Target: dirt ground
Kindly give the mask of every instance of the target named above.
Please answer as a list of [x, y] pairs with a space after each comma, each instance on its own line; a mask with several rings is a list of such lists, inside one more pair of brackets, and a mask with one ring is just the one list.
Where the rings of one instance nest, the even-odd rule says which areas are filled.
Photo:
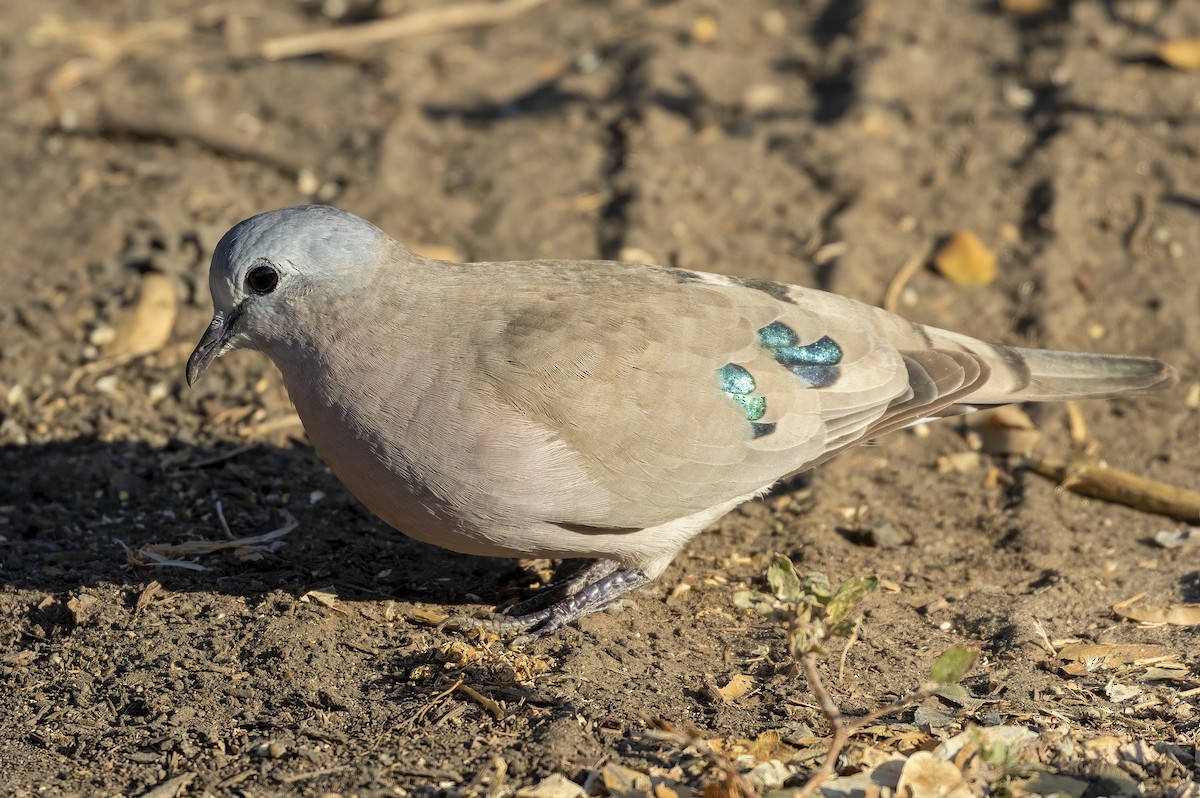
[[[1112, 608], [1137, 594], [1162, 608], [1200, 602], [1200, 548], [1159, 546], [1155, 535], [1187, 524], [1070, 492], [1005, 458], [970, 456], [973, 437], [953, 421], [891, 436], [732, 514], [702, 536], [624, 611], [593, 616], [522, 651], [430, 625], [439, 614], [488, 608], [531, 593], [555, 564], [466, 558], [410, 541], [373, 519], [335, 480], [303, 439], [274, 366], [254, 352], [226, 357], [191, 391], [182, 364], [210, 317], [207, 262], [217, 238], [236, 221], [262, 210], [316, 199], [355, 211], [423, 251], [466, 259], [620, 257], [827, 288], [875, 304], [906, 260], [928, 261], [943, 237], [967, 227], [1000, 256], [995, 282], [966, 288], [921, 267], [898, 296], [904, 316], [1004, 342], [1158, 356], [1180, 369], [1181, 385], [1153, 397], [1079, 405], [1089, 438], [1109, 464], [1178, 487], [1200, 489], [1200, 73], [1174, 69], [1154, 56], [1159, 42], [1200, 34], [1200, 4], [1178, 0], [1039, 2], [552, 0], [501, 23], [270, 62], [259, 51], [270, 37], [350, 26], [438, 3], [8, 0], [0, 36], [0, 763], [2, 795], [565, 795], [572, 781], [595, 794], [730, 795], [728, 779], [695, 746], [645, 735], [660, 717], [711, 742], [760, 787], [798, 786], [817, 764], [828, 728], [774, 621], [734, 605], [737, 590], [765, 590], [765, 566], [776, 551], [835, 580], [874, 574], [882, 579], [840, 670], [841, 643], [821, 665], [835, 702], [856, 717], [919, 685], [936, 655], [955, 643], [980, 647], [983, 658], [964, 683], [974, 700], [933, 699], [876, 724], [853, 741], [838, 767], [843, 777], [934, 746], [972, 726], [1022, 726], [1038, 736], [1020, 755], [988, 749], [960, 768], [974, 793], [1022, 795], [1039, 765], [1070, 795], [1200, 795], [1195, 626], [1131, 622]], [[289, 522], [298, 526], [275, 544], [173, 556], [204, 569], [147, 565], [141, 546], [224, 539], [264, 534]], [[1065, 456], [1073, 444], [1063, 407], [1028, 408], [1042, 435], [1041, 456]], [[121, 356], [132, 322], [170, 335], [149, 355]]]

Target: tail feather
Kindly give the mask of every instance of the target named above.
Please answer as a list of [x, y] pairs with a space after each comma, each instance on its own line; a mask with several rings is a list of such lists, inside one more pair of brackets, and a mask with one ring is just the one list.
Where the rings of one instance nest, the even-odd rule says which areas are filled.
[[1173, 367], [1154, 358], [1037, 349], [986, 343], [962, 334], [941, 329], [912, 325], [934, 345], [964, 349], [979, 358], [990, 370], [988, 378], [957, 402], [965, 406], [982, 406], [1029, 402], [1047, 402], [1083, 399], [1100, 399], [1137, 395], [1167, 388], [1177, 383], [1178, 375]]
[[[1076, 399], [1100, 399], [1134, 395], [1166, 388], [1176, 383], [1178, 379], [1175, 369], [1161, 361], [1151, 358], [1031, 349], [1012, 347], [990, 346], [991, 352], [978, 352], [993, 365], [993, 378], [967, 400], [974, 404], [1002, 404], [1018, 402], [1062, 401]], [[1000, 363], [988, 354], [1000, 354]]]

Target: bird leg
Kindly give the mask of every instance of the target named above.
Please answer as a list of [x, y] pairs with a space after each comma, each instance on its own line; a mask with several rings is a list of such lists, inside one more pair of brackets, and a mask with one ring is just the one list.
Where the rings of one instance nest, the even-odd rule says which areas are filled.
[[[495, 616], [488, 618], [473, 618], [458, 616], [448, 620], [447, 624], [460, 629], [471, 628], [486, 629], [498, 634], [525, 632], [512, 641], [512, 645], [522, 645], [564, 626], [586, 615], [601, 610], [621, 595], [649, 583], [650, 577], [638, 569], [618, 569], [611, 572], [559, 600], [549, 607], [522, 615], [512, 616]], [[594, 566], [590, 566], [584, 570], [591, 570]]]
[[574, 596], [581, 590], [607, 576], [617, 570], [620, 566], [614, 560], [594, 559], [585, 562], [570, 575], [558, 580], [539, 590], [532, 596], [509, 607], [503, 613], [508, 616], [522, 616], [544, 608], [566, 597]]

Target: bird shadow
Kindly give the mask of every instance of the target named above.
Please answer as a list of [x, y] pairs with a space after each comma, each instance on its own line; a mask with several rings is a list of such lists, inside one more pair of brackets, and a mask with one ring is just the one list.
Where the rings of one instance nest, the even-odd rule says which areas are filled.
[[[460, 555], [407, 538], [376, 519], [348, 493], [309, 447], [265, 444], [192, 446], [174, 440], [161, 447], [138, 441], [109, 441], [85, 437], [48, 443], [0, 446], [0, 586], [65, 595], [94, 584], [145, 585], [157, 580], [170, 591], [216, 591], [254, 599], [279, 590], [296, 595], [332, 587], [345, 600], [395, 600], [455, 606], [480, 603], [502, 604], [527, 592], [537, 577], [516, 561]], [[284, 526], [291, 517], [297, 526], [274, 546], [230, 548], [209, 554], [180, 556], [176, 565], [139, 566], [131, 553], [154, 543], [171, 545], [257, 536]]]

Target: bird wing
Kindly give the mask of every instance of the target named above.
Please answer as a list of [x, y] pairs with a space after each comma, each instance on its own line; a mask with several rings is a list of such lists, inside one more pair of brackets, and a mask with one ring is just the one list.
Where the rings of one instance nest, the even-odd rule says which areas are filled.
[[871, 307], [835, 295], [778, 284], [623, 264], [538, 262], [493, 270], [496, 300], [481, 312], [495, 320], [482, 326], [495, 332], [478, 350], [478, 367], [497, 399], [559, 443], [546, 456], [570, 457], [588, 476], [569, 485], [518, 485], [523, 495], [536, 490], [542, 520], [587, 526], [642, 528], [669, 521], [765, 489], [784, 476], [809, 468], [862, 439], [936, 415], [987, 380], [991, 370], [982, 358], [949, 341], [942, 347], [924, 329]]

